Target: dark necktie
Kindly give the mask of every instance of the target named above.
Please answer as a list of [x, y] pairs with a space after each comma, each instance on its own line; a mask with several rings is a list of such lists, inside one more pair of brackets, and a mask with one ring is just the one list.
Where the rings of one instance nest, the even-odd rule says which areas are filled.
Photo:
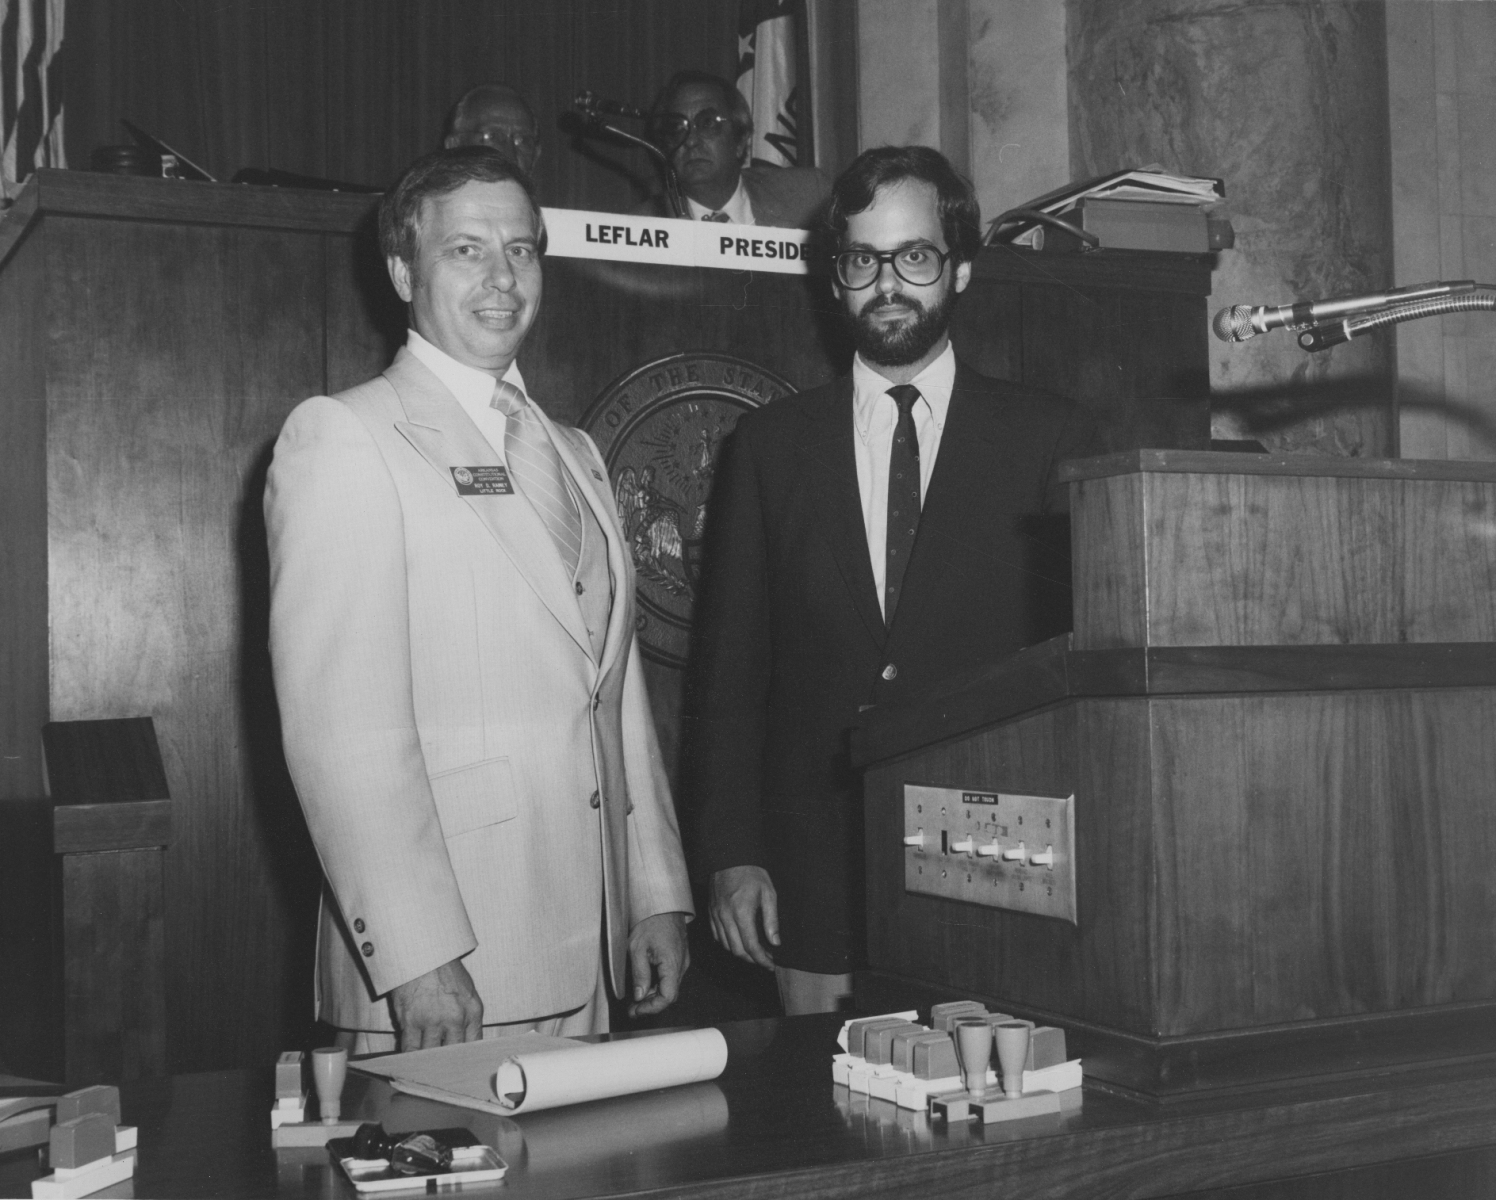
[[891, 445], [889, 462], [884, 611], [886, 627], [892, 625], [904, 576], [915, 539], [921, 508], [919, 447], [912, 410], [921, 393], [915, 386], [907, 384], [889, 388], [888, 393], [898, 405], [898, 418]]
[[702, 216], [701, 220], [711, 222], [728, 223], [730, 220], [729, 216], [723, 211], [713, 211]]

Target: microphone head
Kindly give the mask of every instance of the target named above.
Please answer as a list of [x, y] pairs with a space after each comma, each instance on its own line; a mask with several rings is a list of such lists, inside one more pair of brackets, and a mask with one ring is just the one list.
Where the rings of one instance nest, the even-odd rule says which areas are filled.
[[589, 90], [583, 90], [576, 93], [574, 100], [574, 107], [583, 111], [591, 111], [594, 107], [596, 103], [596, 94]]
[[1252, 324], [1252, 307], [1243, 305], [1220, 309], [1213, 318], [1212, 327], [1218, 339], [1229, 342], [1239, 342], [1244, 341], [1256, 335], [1257, 331]]

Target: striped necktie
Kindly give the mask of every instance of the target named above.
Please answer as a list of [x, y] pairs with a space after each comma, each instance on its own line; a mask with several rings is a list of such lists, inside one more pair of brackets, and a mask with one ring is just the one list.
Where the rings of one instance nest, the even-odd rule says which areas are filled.
[[898, 418], [891, 445], [889, 467], [884, 608], [885, 624], [891, 627], [900, 596], [904, 576], [915, 540], [921, 508], [919, 445], [912, 410], [921, 394], [915, 386], [906, 384], [889, 388], [887, 392], [898, 406]]
[[491, 405], [506, 414], [505, 454], [509, 470], [520, 491], [530, 503], [551, 536], [571, 578], [575, 576], [581, 554], [582, 525], [576, 504], [567, 486], [560, 457], [544, 426], [522, 390], [503, 380], [496, 383]]

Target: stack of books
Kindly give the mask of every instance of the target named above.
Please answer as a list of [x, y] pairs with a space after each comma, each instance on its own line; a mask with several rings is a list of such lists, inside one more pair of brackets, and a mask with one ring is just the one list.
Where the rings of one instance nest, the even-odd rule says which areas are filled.
[[1229, 221], [1212, 218], [1210, 210], [1225, 197], [1224, 183], [1220, 179], [1173, 175], [1151, 167], [1120, 171], [1051, 191], [994, 220], [987, 240], [1042, 249], [1068, 251], [1081, 249], [1083, 242], [1076, 235], [1021, 215], [1023, 209], [1051, 214], [1099, 238], [1101, 248], [1202, 253], [1230, 247], [1232, 239]]

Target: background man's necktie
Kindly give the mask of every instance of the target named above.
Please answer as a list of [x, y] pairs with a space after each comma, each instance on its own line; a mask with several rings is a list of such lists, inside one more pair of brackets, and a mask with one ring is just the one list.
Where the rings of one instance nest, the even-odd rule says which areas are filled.
[[713, 222], [728, 223], [730, 220], [729, 216], [723, 211], [714, 211], [703, 215], [701, 220]]
[[887, 392], [897, 403], [899, 414], [891, 445], [889, 462], [884, 611], [886, 627], [892, 625], [905, 571], [915, 539], [921, 506], [919, 448], [912, 409], [921, 394], [915, 386], [907, 384], [890, 387]]
[[553, 539], [567, 569], [568, 577], [575, 575], [580, 557], [582, 540], [582, 526], [578, 509], [567, 487], [560, 457], [545, 428], [522, 390], [503, 380], [496, 383], [491, 405], [506, 414], [505, 453], [509, 471], [520, 491], [530, 503]]

